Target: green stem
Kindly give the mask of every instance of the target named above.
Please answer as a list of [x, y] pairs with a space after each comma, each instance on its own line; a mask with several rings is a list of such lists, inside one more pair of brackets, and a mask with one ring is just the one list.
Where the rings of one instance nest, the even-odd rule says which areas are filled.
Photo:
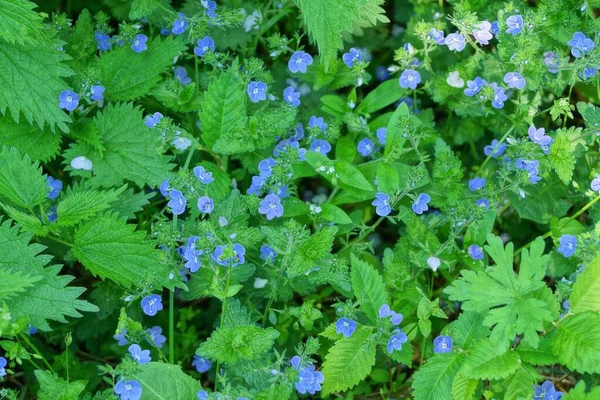
[[[173, 365], [175, 357], [174, 340], [174, 289], [169, 291], [169, 362]], [[177, 233], [177, 225], [178, 219], [177, 221], [178, 216], [173, 214], [173, 231]], [[192, 152], [190, 150], [190, 155]]]
[[75, 245], [71, 243], [70, 243], [58, 238], [51, 236], [47, 236], [47, 238], [54, 241], [58, 243], [60, 243], [67, 246], [72, 248]]
[[[227, 296], [228, 291], [231, 281], [232, 269], [233, 268], [231, 261], [227, 273], [227, 280], [224, 292], [221, 314], [220, 323], [220, 327], [222, 327], [224, 323], [225, 313], [226, 312]], [[218, 386], [218, 380], [219, 374], [220, 364], [221, 363], [217, 362], [215, 373], [215, 377], [214, 390], [216, 393]]]
[[51, 365], [49, 363], [46, 359], [37, 348], [29, 339], [26, 335], [22, 334], [19, 334], [20, 338], [33, 350], [35, 354], [37, 354], [49, 370], [54, 374], [55, 372]]

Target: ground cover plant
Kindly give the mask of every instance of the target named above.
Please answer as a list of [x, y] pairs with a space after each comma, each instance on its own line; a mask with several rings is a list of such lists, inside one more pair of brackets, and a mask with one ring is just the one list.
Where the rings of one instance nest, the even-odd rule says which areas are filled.
[[182, 0], [39, 0], [0, 0], [0, 399], [201, 399], [281, 399], [314, 398], [449, 400], [489, 399], [600, 400], [600, 108], [600, 0], [487, 1], [483, 0]]

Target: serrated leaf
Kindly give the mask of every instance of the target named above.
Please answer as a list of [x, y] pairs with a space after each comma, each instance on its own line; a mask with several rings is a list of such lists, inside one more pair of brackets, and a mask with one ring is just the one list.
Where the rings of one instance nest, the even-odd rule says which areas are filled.
[[110, 204], [111, 211], [129, 220], [135, 218], [135, 213], [142, 211], [144, 206], [150, 204], [149, 200], [156, 196], [156, 192], [150, 192], [146, 193], [142, 191], [137, 193], [135, 193], [133, 189], [127, 189], [119, 195], [117, 199]]
[[540, 338], [540, 343], [537, 349], [530, 346], [524, 345], [520, 345], [517, 350], [522, 360], [533, 365], [540, 366], [557, 364], [557, 360], [552, 351], [551, 344], [551, 339], [548, 335]]
[[412, 387], [415, 400], [431, 400], [452, 399], [452, 388], [454, 380], [464, 360], [465, 355], [457, 352], [445, 353], [435, 355], [415, 373]]
[[166, 264], [160, 262], [160, 252], [155, 247], [154, 243], [146, 238], [146, 233], [141, 231], [135, 231], [136, 225], [126, 224], [124, 219], [106, 215], [84, 223], [75, 233], [73, 253], [78, 260], [93, 274], [104, 279], [109, 279], [125, 288], [140, 287], [146, 282], [152, 282], [159, 286], [173, 288], [173, 283], [169, 278], [171, 268]]
[[354, 332], [352, 336], [338, 340], [330, 349], [325, 358], [322, 371], [325, 376], [325, 380], [323, 384], [323, 394], [325, 395], [336, 392], [344, 391], [355, 386], [365, 378], [370, 372], [375, 363], [376, 349], [376, 343], [369, 329], [361, 327]]
[[38, 236], [43, 237], [47, 235], [49, 231], [48, 226], [43, 224], [41, 220], [38, 216], [27, 213], [19, 210], [15, 208], [2, 203], [0, 205], [7, 215], [18, 224], [23, 231], [32, 233]]
[[156, 362], [151, 362], [140, 366], [140, 371], [133, 376], [141, 385], [144, 400], [192, 399], [197, 397], [197, 393], [201, 388], [200, 382], [188, 375], [184, 373], [179, 365], [175, 365]]
[[575, 167], [575, 158], [573, 153], [574, 149], [569, 138], [563, 131], [559, 130], [550, 149], [549, 159], [552, 167], [564, 184], [568, 185], [572, 179], [573, 171]]
[[337, 231], [337, 227], [326, 227], [313, 235], [313, 236], [300, 245], [294, 253], [291, 264], [289, 267], [288, 272], [291, 276], [296, 276], [308, 273], [316, 267], [318, 262], [330, 254], [334, 239]]
[[455, 378], [452, 387], [452, 400], [470, 400], [474, 399], [475, 392], [480, 382], [476, 379], [469, 378], [460, 371]]
[[455, 343], [459, 346], [465, 349], [471, 349], [481, 340], [487, 338], [490, 332], [489, 328], [483, 325], [483, 323], [485, 316], [479, 313], [466, 311], [466, 312], [461, 313], [456, 322], [452, 326], [451, 335]]
[[34, 285], [34, 283], [42, 279], [42, 276], [37, 275], [33, 276], [26, 273], [9, 271], [9, 270], [0, 267], [0, 298], [5, 300], [25, 291]]
[[557, 324], [557, 330], [552, 340], [552, 348], [560, 363], [572, 370], [582, 373], [596, 373], [600, 372], [600, 342], [600, 314], [588, 311], [566, 317]]
[[272, 328], [263, 329], [257, 326], [251, 325], [242, 325], [234, 327], [220, 327], [216, 329], [206, 341], [199, 346], [197, 353], [222, 363], [232, 364], [244, 360], [253, 360], [262, 356], [267, 350], [271, 349], [274, 341], [279, 336], [279, 332]]
[[573, 286], [573, 290], [569, 299], [570, 309], [571, 312], [576, 314], [588, 311], [592, 311], [598, 313], [600, 312], [600, 255], [587, 264], [584, 270], [577, 278]]
[[600, 387], [598, 386], [592, 387], [589, 392], [586, 392], [586, 385], [585, 381], [581, 380], [565, 395], [560, 400], [594, 400], [600, 398]]
[[37, 162], [33, 163], [27, 155], [23, 156], [14, 148], [3, 147], [0, 153], [0, 200], [24, 209], [31, 209], [46, 200], [49, 190], [46, 178], [42, 173], [42, 169]]
[[534, 392], [532, 387], [541, 379], [541, 375], [533, 368], [526, 364], [522, 364], [515, 373], [504, 381], [503, 385], [506, 389], [504, 400], [528, 400], [532, 398]]
[[57, 225], [63, 227], [69, 227], [74, 226], [86, 220], [104, 210], [110, 207], [110, 203], [114, 202], [118, 197], [126, 189], [126, 185], [118, 189], [112, 189], [108, 191], [89, 190], [70, 192], [60, 201], [57, 207], [57, 214], [58, 218], [56, 221]]
[[37, 394], [38, 400], [77, 400], [86, 387], [87, 381], [82, 380], [72, 381], [67, 381], [47, 371], [36, 370], [34, 371], [36, 379], [40, 386], [40, 389]]
[[29, 124], [26, 120], [19, 123], [14, 122], [9, 116], [0, 117], [0, 143], [10, 148], [14, 147], [22, 154], [27, 155], [34, 161], [46, 162], [55, 157], [60, 151], [60, 147], [62, 139], [61, 135], [57, 132], [52, 132], [48, 129], [41, 129], [37, 126]]
[[141, 19], [149, 16], [161, 6], [161, 0], [133, 0], [131, 6], [131, 10], [129, 14], [129, 18], [133, 20], [137, 19]]
[[361, 310], [369, 317], [372, 322], [376, 322], [378, 318], [378, 311], [380, 307], [388, 302], [388, 297], [385, 285], [382, 278], [372, 265], [361, 260], [353, 254], [351, 256], [351, 279], [353, 291], [361, 307]]
[[504, 350], [501, 352], [496, 349], [494, 344], [487, 340], [481, 340], [473, 349], [468, 356], [461, 371], [465, 376], [475, 379], [500, 379], [505, 378], [518, 369], [520, 365], [518, 353], [512, 350]]
[[36, 4], [25, 0], [0, 0], [0, 37], [10, 43], [17, 43], [22, 44], [36, 40], [41, 38], [42, 28], [42, 17], [36, 12], [32, 10], [38, 6]]

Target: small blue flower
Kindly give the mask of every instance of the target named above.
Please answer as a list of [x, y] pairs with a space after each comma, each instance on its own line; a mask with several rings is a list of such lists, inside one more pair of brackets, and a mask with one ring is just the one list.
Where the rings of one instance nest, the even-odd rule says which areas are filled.
[[427, 36], [428, 39], [433, 41], [438, 45], [444, 45], [445, 43], [444, 31], [440, 30], [439, 31], [432, 27]]
[[208, 394], [205, 390], [201, 390], [197, 392], [197, 394], [198, 400], [208, 400]]
[[315, 129], [317, 128], [321, 130], [321, 131], [325, 131], [326, 130], [328, 125], [323, 121], [325, 120], [321, 117], [311, 116], [309, 120], [309, 127]]
[[293, 132], [295, 133], [289, 138], [293, 141], [298, 141], [304, 138], [304, 133], [305, 135], [304, 128], [304, 127], [302, 123], [298, 123]]
[[278, 255], [274, 249], [268, 244], [263, 244], [260, 249], [260, 258], [263, 260], [273, 262], [274, 260]]
[[371, 154], [373, 150], [374, 146], [373, 142], [369, 139], [367, 138], [363, 138], [358, 144], [357, 149], [360, 154], [364, 157], [365, 157]]
[[351, 48], [348, 53], [343, 54], [342, 58], [344, 63], [350, 68], [352, 68], [356, 62], [361, 61], [362, 61], [362, 55], [361, 51], [355, 48]]
[[574, 57], [578, 58], [582, 57], [592, 50], [594, 49], [595, 45], [593, 40], [586, 37], [584, 33], [578, 32], [573, 33], [573, 39], [568, 42], [568, 44], [571, 48], [571, 53]]
[[481, 189], [485, 186], [486, 180], [485, 178], [481, 177], [476, 177], [472, 179], [469, 182], [468, 186], [470, 191], [474, 192]]
[[484, 257], [483, 249], [478, 245], [474, 244], [468, 247], [468, 252], [472, 259], [477, 260], [482, 260]]
[[199, 258], [203, 253], [203, 251], [198, 249], [190, 248], [186, 247], [184, 252], [183, 257], [186, 262], [185, 267], [187, 269], [192, 273], [196, 272], [201, 266], [201, 262]]
[[210, 361], [204, 357], [198, 356], [199, 355], [194, 355], [192, 363], [192, 367], [193, 365], [199, 373], [203, 373], [209, 371], [212, 365]]
[[46, 218], [47, 217], [49, 222], [53, 222], [57, 220], [58, 218], [57, 211], [57, 207], [52, 205], [46, 214]]
[[507, 33], [515, 35], [521, 32], [524, 26], [523, 19], [521, 15], [514, 15], [507, 18], [506, 23], [508, 27], [507, 32], [506, 30]]
[[393, 325], [395, 326], [399, 325], [402, 321], [403, 320], [403, 316], [401, 313], [397, 313], [393, 311], [391, 312], [394, 314], [392, 314], [390, 319]]
[[551, 381], [546, 381], [541, 385], [534, 385], [534, 395], [533, 400], [560, 400], [564, 394], [563, 392], [557, 391]]
[[195, 175], [200, 182], [204, 184], [208, 184], [214, 181], [214, 179], [211, 172], [207, 171], [206, 170], [203, 166], [196, 166], [193, 170], [194, 175]]
[[171, 189], [169, 185], [169, 181], [168, 179], [164, 181], [163, 181], [159, 187], [160, 192], [163, 197], [168, 197]]
[[290, 86], [289, 86], [284, 90], [283, 94], [284, 100], [285, 100], [287, 104], [291, 105], [294, 107], [298, 107], [301, 103], [300, 99], [301, 93], [295, 91], [294, 87]]
[[272, 174], [272, 168], [276, 165], [276, 161], [272, 158], [266, 158], [268, 159], [261, 160], [258, 165], [258, 168], [260, 173], [259, 174], [261, 178], [265, 179], [269, 178]]
[[495, 35], [500, 32], [499, 21], [495, 21], [491, 23], [491, 25], [490, 32]]
[[492, 140], [491, 144], [484, 147], [484, 153], [487, 157], [491, 155], [494, 159], [502, 155], [505, 151], [507, 147], [508, 146], [504, 143], [499, 144], [499, 140], [495, 139], [493, 140]]
[[163, 117], [163, 115], [159, 112], [155, 112], [154, 114], [146, 116], [144, 124], [148, 127], [151, 128], [155, 127], [160, 121]]
[[324, 381], [324, 376], [322, 372], [316, 371], [314, 365], [310, 364], [303, 366], [300, 365], [301, 357], [295, 356], [291, 360], [293, 368], [298, 370], [298, 381], [295, 386], [298, 393], [303, 394], [309, 393], [309, 394], [313, 395], [322, 389], [321, 385]]
[[197, 45], [194, 49], [194, 53], [199, 57], [203, 57], [209, 50], [214, 52], [215, 50], [215, 44], [213, 39], [209, 36], [206, 36], [201, 39], [197, 39]]
[[266, 100], [266, 96], [267, 86], [264, 82], [252, 82], [248, 85], [247, 92], [249, 97], [251, 101], [255, 103]]
[[545, 147], [549, 146], [553, 142], [553, 138], [546, 134], [544, 128], [537, 129], [534, 125], [531, 125], [528, 130], [528, 135], [530, 140], [539, 145]]
[[208, 214], [212, 213], [214, 209], [214, 203], [212, 199], [210, 197], [206, 196], [202, 196], [198, 199], [197, 203], [198, 209], [201, 213]]
[[391, 206], [389, 202], [390, 198], [387, 194], [380, 192], [376, 194], [376, 198], [373, 200], [372, 205], [376, 206], [376, 214], [382, 217], [389, 215], [391, 212]]
[[353, 320], [344, 317], [336, 321], [335, 325], [336, 329], [336, 333], [341, 334], [346, 337], [350, 337], [355, 331], [357, 327], [357, 323]]
[[483, 209], [488, 210], [490, 205], [488, 200], [484, 198], [476, 200], [475, 204], [480, 207], [485, 208]]
[[48, 176], [47, 179], [47, 184], [49, 191], [47, 198], [50, 199], [56, 199], [59, 195], [63, 187], [63, 182], [50, 176]]
[[385, 318], [391, 315], [393, 315], [396, 313], [395, 312], [391, 310], [390, 306], [388, 304], [384, 304], [379, 308], [378, 313], [379, 317], [381, 318]]
[[535, 184], [541, 180], [541, 177], [538, 176], [539, 170], [539, 161], [535, 160], [526, 160], [522, 158], [518, 158], [515, 163], [516, 168], [527, 172], [531, 183]]
[[95, 31], [95, 39], [97, 42], [97, 48], [101, 51], [105, 51], [110, 50], [111, 47], [110, 36], [101, 31], [97, 31], [96, 33]]
[[100, 101], [104, 99], [103, 94], [105, 90], [105, 87], [100, 85], [92, 85], [91, 88], [91, 100], [96, 101]]
[[473, 35], [478, 42], [483, 45], [488, 45], [490, 40], [494, 37], [491, 31], [492, 27], [490, 21], [483, 21], [477, 25], [477, 29], [472, 30]]
[[589, 79], [595, 75], [597, 71], [597, 70], [594, 66], [590, 65], [588, 65], [578, 72], [578, 77], [579, 75], [580, 79], [585, 80]]
[[434, 339], [433, 343], [434, 347], [434, 353], [447, 353], [452, 351], [453, 345], [453, 341], [451, 337], [449, 336], [439, 336]]
[[568, 234], [564, 234], [559, 239], [559, 243], [560, 245], [557, 250], [560, 253], [567, 258], [571, 257], [576, 251], [577, 245], [578, 240], [576, 236]]
[[230, 249], [228, 248], [227, 250], [230, 250], [232, 254], [230, 257], [225, 257], [226, 248], [222, 245], [217, 245], [215, 249], [211, 256], [212, 260], [218, 264], [224, 266], [228, 266], [231, 264], [232, 267], [236, 267], [237, 265], [245, 263], [245, 254], [246, 250], [242, 245], [238, 244], [233, 244]]
[[464, 36], [458, 33], [452, 33], [447, 36], [446, 37], [444, 41], [445, 45], [447, 46], [449, 50], [455, 50], [459, 52], [460, 52], [465, 49], [466, 43]]
[[411, 69], [408, 69], [403, 71], [399, 79], [399, 83], [400, 87], [405, 88], [409, 88], [414, 90], [421, 81], [421, 77], [419, 72]]
[[6, 376], [7, 374], [5, 368], [7, 364], [7, 362], [6, 358], [2, 357], [0, 357], [0, 377]]
[[467, 87], [464, 91], [465, 95], [469, 97], [471, 97], [478, 93], [485, 86], [487, 86], [487, 82], [481, 78], [477, 77], [473, 80], [471, 80], [467, 81]]
[[501, 109], [504, 105], [504, 101], [506, 101], [508, 97], [505, 93], [505, 89], [503, 87], [499, 86], [494, 82], [491, 85], [494, 91], [494, 96], [492, 102], [492, 106], [497, 109]]
[[148, 39], [147, 35], [139, 34], [137, 35], [136, 35], [132, 42], [131, 48], [137, 53], [140, 53], [144, 51], [148, 48], [146, 43]]
[[280, 199], [277, 195], [273, 194], [268, 194], [261, 202], [258, 210], [261, 214], [266, 215], [267, 219], [271, 220], [277, 217], [278, 218], [283, 216], [283, 207]]
[[600, 192], [600, 175], [599, 175], [591, 181], [590, 188], [595, 192]]
[[395, 329], [393, 334], [388, 341], [387, 346], [387, 350], [390, 355], [396, 350], [400, 351], [402, 349], [402, 345], [408, 341], [408, 337], [400, 328]]
[[570, 303], [568, 299], [563, 301], [562, 306], [564, 310], [564, 312], [558, 316], [561, 318], [565, 316], [570, 310]]
[[543, 53], [544, 57], [544, 61], [549, 73], [558, 73], [560, 69], [560, 64], [559, 59], [556, 53], [552, 51], [547, 51]]
[[313, 59], [311, 55], [303, 51], [295, 51], [291, 57], [288, 63], [289, 70], [293, 73], [297, 73], [298, 72], [302, 73], [306, 73], [308, 66], [312, 65]]
[[179, 18], [178, 18], [173, 22], [172, 33], [176, 35], [179, 35], [186, 31], [189, 25], [189, 23], [185, 14], [180, 12], [177, 12]]
[[172, 189], [169, 193], [170, 199], [167, 205], [171, 210], [174, 215], [179, 215], [185, 212], [187, 201], [180, 190]]
[[114, 388], [115, 394], [119, 395], [121, 400], [140, 400], [142, 393], [142, 388], [139, 382], [135, 380], [119, 380], [116, 384]]
[[252, 179], [251, 186], [248, 188], [247, 193], [250, 194], [254, 194], [258, 195], [262, 189], [265, 182], [266, 182], [266, 178], [264, 178], [261, 176], [253, 176]]
[[376, 68], [375, 74], [378, 80], [382, 82], [385, 81], [390, 78], [390, 74], [386, 67], [382, 65], [381, 65]]
[[71, 112], [77, 108], [79, 101], [79, 96], [72, 91], [68, 90], [63, 90], [59, 95], [59, 106], [61, 109], [65, 109]]
[[29, 334], [30, 336], [35, 334], [37, 333], [37, 329], [36, 327], [31, 325], [30, 323], [29, 326]]
[[384, 127], [377, 129], [376, 134], [376, 135], [381, 145], [386, 145], [386, 141], [387, 129], [386, 127]]
[[326, 140], [318, 139], [312, 142], [310, 146], [310, 150], [313, 151], [326, 155], [331, 151], [331, 146]]
[[125, 328], [122, 330], [117, 334], [112, 337], [116, 340], [117, 340], [119, 346], [123, 346], [127, 344], [128, 342], [126, 335], [127, 332]]
[[166, 338], [162, 333], [162, 328], [159, 326], [154, 326], [154, 327], [146, 329], [146, 333], [148, 334], [150, 338], [146, 338], [147, 342], [151, 344], [156, 345], [156, 347], [161, 348], [162, 348], [164, 343], [166, 342]]
[[519, 90], [521, 90], [525, 87], [526, 83], [526, 81], [522, 75], [516, 72], [510, 72], [506, 74], [505, 75], [503, 81], [507, 84], [509, 88], [515, 88]]
[[128, 349], [131, 356], [131, 357], [135, 360], [140, 364], [145, 364], [151, 361], [150, 352], [150, 350], [142, 350], [140, 346], [137, 344], [131, 344]]
[[412, 209], [416, 214], [420, 215], [422, 214], [429, 209], [428, 204], [429, 203], [431, 199], [429, 195], [425, 193], [421, 193], [417, 198], [412, 205]]
[[174, 76], [183, 86], [188, 85], [192, 81], [190, 77], [188, 77], [187, 72], [185, 68], [181, 66], [179, 66], [175, 68], [174, 72]]
[[143, 298], [141, 302], [141, 306], [143, 311], [146, 315], [153, 316], [157, 314], [157, 312], [163, 309], [162, 300], [160, 296], [155, 294], [151, 294], [153, 295], [148, 295]]

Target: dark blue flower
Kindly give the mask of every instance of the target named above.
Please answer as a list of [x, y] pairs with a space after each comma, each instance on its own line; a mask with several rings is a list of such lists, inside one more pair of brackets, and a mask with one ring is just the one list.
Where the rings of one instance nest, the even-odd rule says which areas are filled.
[[172, 189], [169, 193], [170, 200], [167, 205], [171, 210], [174, 215], [179, 215], [185, 212], [187, 201], [180, 190]]
[[205, 9], [205, 12], [208, 17], [212, 19], [217, 17], [216, 11], [215, 11], [217, 7], [216, 2], [212, 0], [201, 0], [201, 3]]
[[399, 83], [400, 87], [405, 88], [409, 88], [414, 90], [421, 81], [421, 77], [419, 72], [411, 69], [408, 69], [403, 71], [399, 79]]
[[552, 382], [550, 381], [546, 381], [541, 385], [534, 385], [534, 395], [533, 400], [557, 400], [561, 399], [564, 393], [556, 390]]
[[164, 343], [166, 342], [166, 338], [162, 333], [162, 328], [159, 326], [154, 326], [154, 327], [146, 329], [146, 332], [148, 335], [150, 337], [145, 339], [151, 344], [156, 345], [156, 347], [161, 348], [162, 348]]
[[434, 353], [447, 353], [452, 351], [453, 345], [453, 341], [451, 337], [449, 336], [439, 336], [434, 339], [433, 343], [434, 347]]
[[341, 334], [346, 337], [350, 337], [355, 331], [357, 327], [357, 325], [356, 321], [343, 317], [336, 321], [335, 325], [337, 334]]
[[30, 323], [28, 328], [29, 335], [33, 335], [37, 333], [37, 329], [36, 327], [31, 325]]
[[116, 384], [114, 388], [115, 394], [119, 395], [121, 400], [140, 400], [142, 393], [142, 388], [139, 382], [135, 380], [119, 380]]
[[271, 220], [277, 217], [278, 218], [283, 216], [283, 207], [280, 199], [277, 195], [273, 194], [268, 194], [261, 202], [258, 210], [261, 214], [266, 215], [267, 219]]
[[311, 116], [309, 120], [309, 127], [315, 129], [319, 129], [324, 132], [327, 128], [327, 123], [325, 123], [323, 118], [321, 117]]
[[184, 86], [188, 84], [192, 81], [190, 77], [188, 77], [187, 72], [185, 68], [181, 66], [179, 66], [175, 68], [174, 73], [174, 77]]
[[52, 205], [46, 214], [46, 218], [47, 217], [49, 222], [53, 222], [57, 220], [58, 218], [57, 211], [57, 207]]
[[444, 43], [448, 48], [450, 50], [455, 50], [459, 52], [460, 52], [465, 49], [466, 43], [464, 36], [458, 33], [452, 33], [445, 37]]
[[485, 86], [487, 86], [487, 82], [481, 78], [480, 77], [476, 77], [475, 79], [471, 81], [472, 80], [467, 81], [467, 88], [463, 90], [465, 94], [469, 97], [471, 97], [478, 93]]
[[103, 94], [105, 90], [105, 87], [100, 85], [92, 85], [91, 88], [91, 100], [98, 101], [104, 100], [103, 99]]
[[388, 341], [387, 346], [387, 350], [390, 355], [396, 350], [400, 351], [402, 348], [402, 344], [407, 343], [408, 339], [407, 335], [400, 329], [396, 328], [393, 333], [393, 334]]
[[578, 240], [576, 236], [568, 234], [564, 234], [559, 239], [559, 243], [560, 245], [557, 250], [560, 253], [567, 258], [571, 257], [576, 251], [577, 245]]
[[97, 42], [97, 48], [101, 51], [105, 51], [110, 50], [111, 47], [110, 36], [101, 31], [97, 31], [96, 33], [95, 31], [95, 39]]
[[515, 15], [508, 17], [506, 21], [506, 24], [508, 28], [506, 32], [515, 35], [521, 32], [523, 28], [524, 24], [523, 19], [521, 15]]
[[189, 23], [185, 14], [180, 12], [177, 12], [179, 18], [178, 18], [173, 22], [172, 33], [176, 35], [179, 35], [183, 33], [188, 28], [189, 24]]
[[153, 316], [157, 314], [157, 312], [163, 309], [162, 300], [160, 296], [155, 294], [153, 294], [144, 297], [141, 302], [141, 306], [143, 311], [146, 315]]
[[163, 115], [159, 112], [155, 112], [154, 114], [146, 116], [144, 124], [148, 127], [151, 128], [155, 127], [160, 121], [163, 117]]
[[248, 188], [247, 193], [250, 194], [254, 194], [258, 195], [261, 191], [265, 182], [266, 182], [266, 178], [264, 178], [261, 176], [253, 176], [252, 179], [251, 186]]
[[211, 255], [212, 260], [218, 264], [224, 266], [230, 266], [235, 267], [240, 264], [245, 264], [245, 254], [246, 250], [242, 245], [238, 244], [233, 244], [226, 247], [222, 245], [218, 245], [215, 249]]
[[378, 192], [375, 199], [373, 200], [372, 205], [376, 206], [376, 214], [382, 217], [388, 216], [391, 212], [391, 206], [389, 202], [390, 198], [387, 194]]
[[[390, 74], [386, 67], [382, 65], [381, 65], [376, 68], [375, 74], [378, 80], [380, 80], [382, 82], [390, 78]], [[442, 34], [443, 36], [443, 31]]]
[[374, 146], [373, 142], [369, 139], [368, 138], [364, 138], [358, 143], [357, 148], [358, 152], [364, 157], [370, 155], [373, 150]]
[[578, 32], [573, 33], [573, 39], [568, 42], [568, 44], [571, 48], [571, 53], [574, 57], [578, 58], [582, 57], [592, 50], [594, 49], [595, 45], [593, 40], [586, 37], [584, 33]]
[[215, 50], [215, 46], [214, 41], [210, 36], [206, 36], [201, 39], [197, 39], [197, 45], [194, 49], [194, 52], [197, 56], [202, 57], [206, 54], [209, 50], [214, 52]]
[[59, 95], [59, 106], [61, 109], [65, 109], [71, 112], [78, 106], [79, 98], [77, 94], [70, 90], [63, 90]]
[[294, 107], [298, 107], [301, 103], [300, 99], [301, 93], [295, 91], [294, 87], [290, 86], [289, 86], [284, 90], [283, 94], [284, 100], [285, 100], [287, 104], [291, 105]]
[[385, 145], [386, 145], [386, 139], [387, 129], [386, 127], [382, 127], [378, 129], [377, 128], [376, 135], [380, 144]]
[[484, 153], [487, 157], [491, 155], [494, 159], [502, 155], [505, 151], [507, 147], [508, 146], [504, 143], [499, 144], [499, 140], [495, 139], [493, 140], [492, 140], [491, 144], [484, 147]]
[[490, 32], [495, 35], [500, 32], [499, 21], [495, 21], [491, 23], [491, 25]]
[[289, 70], [293, 73], [297, 73], [298, 72], [302, 73], [306, 73], [308, 67], [313, 63], [313, 59], [311, 55], [303, 51], [295, 51], [291, 57], [288, 63]]
[[199, 355], [194, 355], [192, 363], [192, 367], [193, 365], [199, 373], [203, 373], [209, 371], [212, 365], [210, 361], [204, 357], [198, 356]]
[[468, 252], [471, 257], [475, 260], [480, 260], [484, 258], [484, 255], [483, 250], [479, 245], [475, 244], [472, 245], [468, 247]]
[[351, 48], [348, 53], [343, 54], [342, 58], [344, 63], [350, 68], [354, 66], [354, 64], [358, 61], [362, 61], [362, 54], [359, 50], [355, 48]]
[[202, 196], [198, 199], [197, 203], [198, 209], [201, 213], [208, 214], [212, 213], [214, 209], [214, 203], [212, 199], [210, 197], [206, 196]]
[[273, 262], [274, 260], [277, 256], [278, 255], [274, 249], [268, 244], [263, 244], [260, 249], [260, 258], [263, 260]]
[[47, 179], [47, 183], [49, 191], [48, 195], [48, 199], [55, 199], [58, 197], [63, 186], [62, 181], [61, 181], [50, 176], [48, 176]]
[[510, 72], [504, 75], [503, 81], [507, 84], [509, 88], [515, 88], [519, 90], [523, 89], [526, 85], [526, 81], [524, 77], [520, 74], [516, 72]]
[[413, 203], [412, 205], [412, 209], [415, 213], [420, 215], [422, 214], [429, 209], [428, 204], [429, 203], [431, 199], [429, 195], [425, 193], [421, 193]]
[[267, 86], [265, 83], [258, 81], [260, 82], [252, 82], [248, 85], [247, 92], [249, 97], [251, 101], [255, 103], [266, 100], [266, 96]]
[[484, 198], [476, 200], [475, 204], [480, 207], [484, 208], [485, 210], [489, 209], [489, 207], [490, 205], [488, 200]]
[[132, 42], [131, 48], [137, 53], [140, 53], [144, 51], [148, 48], [146, 43], [148, 39], [147, 35], [139, 34], [137, 35], [136, 35]]
[[597, 71], [596, 67], [595, 67], [591, 65], [588, 65], [578, 72], [578, 77], [579, 75], [580, 79], [585, 80], [589, 79], [595, 75]]
[[331, 146], [326, 140], [318, 139], [317, 139], [312, 142], [310, 146], [310, 150], [313, 151], [326, 155], [331, 151]]
[[204, 184], [208, 184], [214, 181], [214, 179], [211, 172], [207, 171], [204, 167], [200, 166], [196, 166], [193, 170], [194, 175], [195, 175], [200, 182]]
[[2, 357], [0, 357], [0, 377], [6, 376], [7, 374], [5, 368], [7, 364], [7, 362], [6, 358]]
[[481, 189], [485, 186], [486, 180], [485, 178], [481, 177], [475, 177], [469, 181], [468, 186], [470, 191], [474, 192]]
[[140, 346], [137, 344], [131, 344], [128, 349], [131, 356], [131, 357], [135, 360], [140, 364], [145, 364], [151, 361], [150, 352], [150, 350], [142, 350]]

